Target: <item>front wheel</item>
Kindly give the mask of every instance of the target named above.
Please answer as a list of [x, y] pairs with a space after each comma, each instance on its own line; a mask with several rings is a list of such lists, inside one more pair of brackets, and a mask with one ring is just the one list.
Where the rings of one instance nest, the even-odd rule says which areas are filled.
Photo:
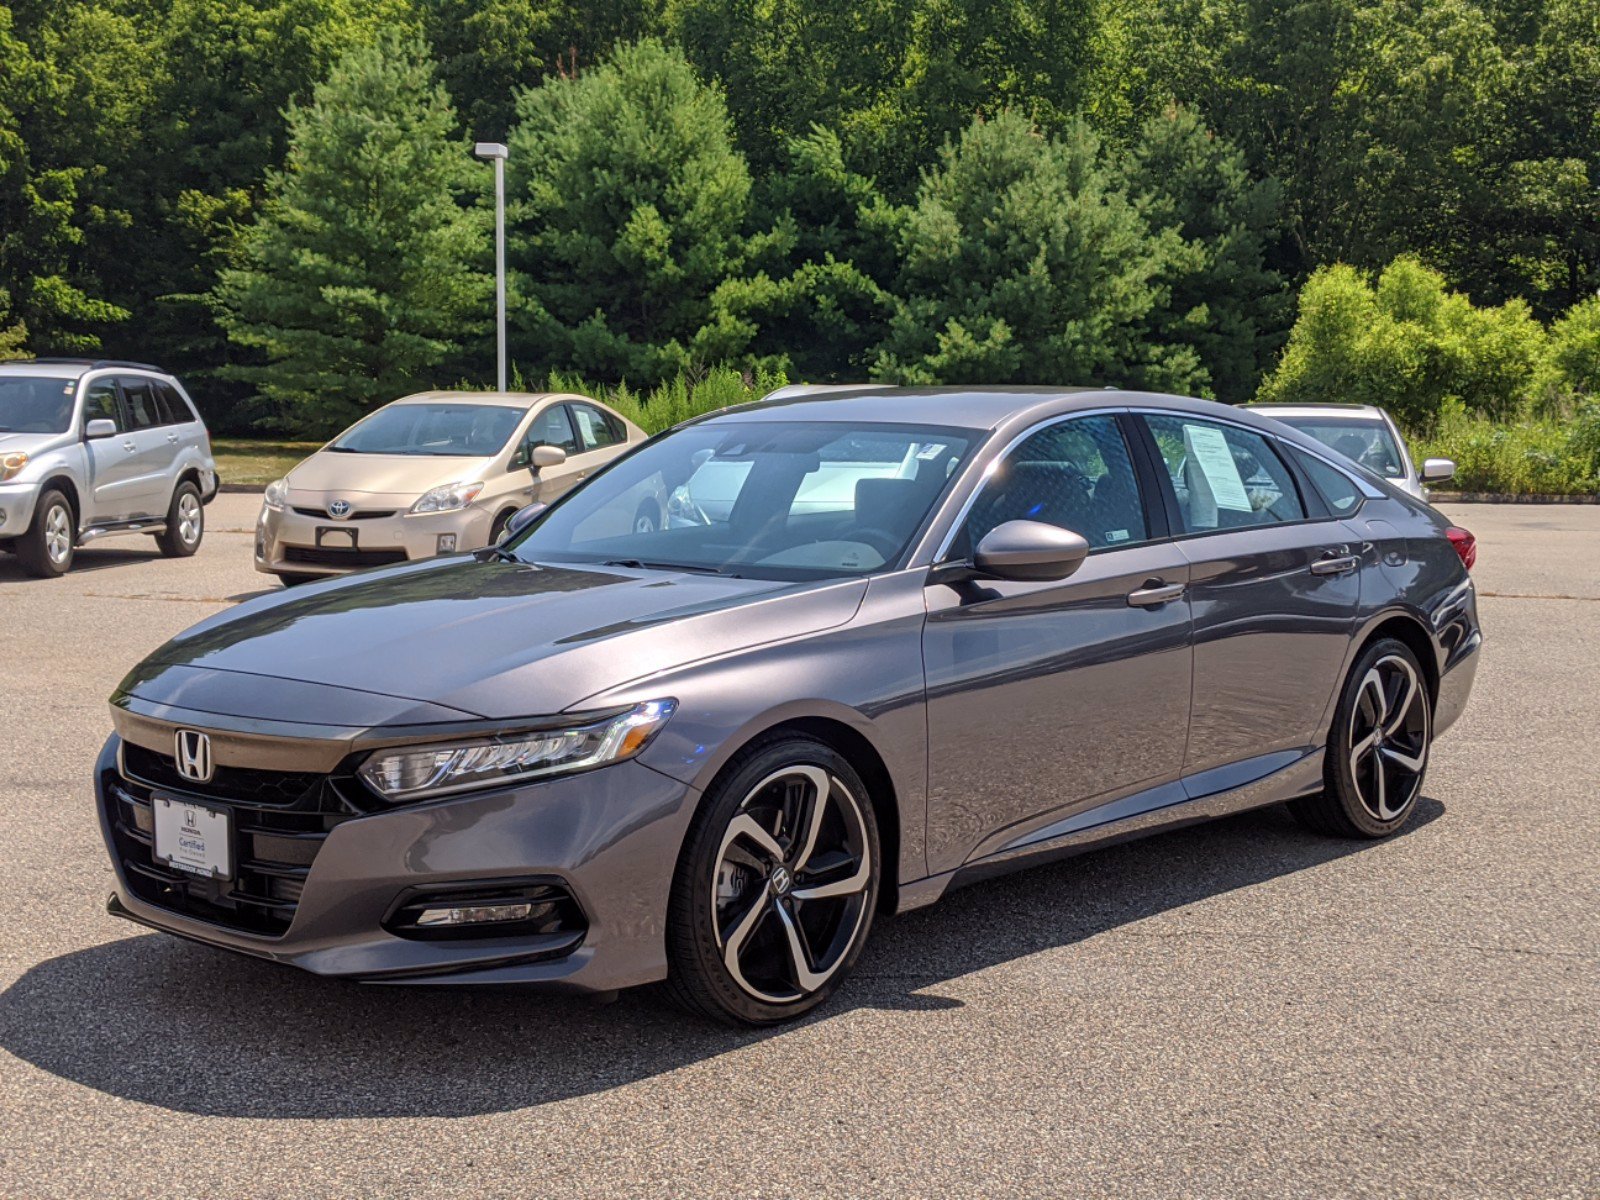
[[76, 542], [76, 519], [70, 503], [62, 493], [52, 489], [44, 492], [39, 498], [32, 526], [14, 542], [14, 549], [25, 571], [36, 578], [60, 577], [69, 570], [74, 559]]
[[1328, 740], [1323, 793], [1290, 802], [1291, 813], [1307, 828], [1326, 835], [1357, 838], [1384, 838], [1398, 831], [1414, 813], [1425, 775], [1432, 735], [1429, 687], [1417, 657], [1407, 645], [1394, 639], [1381, 639], [1360, 655], [1342, 692]]
[[729, 1024], [768, 1025], [795, 1018], [827, 1000], [852, 969], [869, 933], [880, 882], [879, 840], [873, 809], [858, 773], [831, 748], [807, 738], [792, 737], [762, 744], [742, 753], [705, 800], [684, 844], [673, 886], [668, 918], [669, 992], [688, 1010]]
[[198, 549], [203, 539], [205, 522], [203, 506], [198, 488], [192, 482], [182, 482], [176, 489], [170, 504], [165, 531], [154, 536], [162, 556], [175, 558], [192, 556]]

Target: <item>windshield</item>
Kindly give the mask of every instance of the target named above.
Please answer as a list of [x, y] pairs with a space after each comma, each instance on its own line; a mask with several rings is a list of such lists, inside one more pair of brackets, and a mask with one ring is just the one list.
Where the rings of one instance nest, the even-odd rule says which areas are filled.
[[69, 429], [73, 415], [76, 380], [42, 376], [0, 376], [0, 433], [62, 433]]
[[[1370, 470], [1389, 479], [1404, 479], [1406, 475], [1405, 460], [1387, 424], [1375, 418], [1353, 418], [1290, 416], [1276, 418]], [[1273, 415], [1269, 409], [1262, 409], [1266, 415]]]
[[521, 561], [603, 564], [707, 572], [767, 579], [802, 580], [861, 575], [883, 568], [900, 558], [978, 437], [971, 431], [929, 427], [828, 423], [717, 423], [689, 426], [646, 444], [572, 492], [510, 546]]
[[505, 446], [525, 414], [526, 408], [460, 403], [417, 403], [386, 406], [350, 428], [327, 447], [332, 451], [346, 453], [427, 456], [486, 457], [496, 454]]

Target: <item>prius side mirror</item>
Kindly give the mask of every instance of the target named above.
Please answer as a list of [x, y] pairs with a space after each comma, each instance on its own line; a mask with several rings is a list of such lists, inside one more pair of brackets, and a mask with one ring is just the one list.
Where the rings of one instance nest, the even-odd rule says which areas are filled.
[[1456, 465], [1454, 461], [1446, 458], [1429, 458], [1424, 461], [1421, 472], [1421, 479], [1426, 482], [1442, 482], [1453, 478], [1456, 472]]
[[94, 440], [108, 438], [115, 436], [117, 432], [116, 424], [113, 420], [105, 418], [98, 418], [88, 421], [85, 426], [84, 433], [86, 440]]
[[532, 468], [537, 471], [542, 468], [561, 466], [567, 459], [567, 452], [560, 447], [545, 445], [533, 447], [531, 459]]
[[1052, 581], [1067, 578], [1079, 568], [1087, 556], [1090, 548], [1086, 540], [1075, 532], [1042, 522], [1018, 520], [999, 524], [980, 540], [973, 554], [971, 566], [976, 576], [1012, 581]]
[[508, 520], [496, 544], [503, 544], [524, 530], [536, 520], [548, 509], [549, 505], [543, 502], [534, 502], [516, 511]]

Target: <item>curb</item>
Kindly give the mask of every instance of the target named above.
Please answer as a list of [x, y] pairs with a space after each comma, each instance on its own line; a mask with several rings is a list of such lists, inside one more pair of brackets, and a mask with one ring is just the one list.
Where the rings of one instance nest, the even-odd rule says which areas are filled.
[[1435, 491], [1430, 494], [1428, 502], [1432, 504], [1448, 504], [1465, 503], [1543, 505], [1565, 504], [1586, 505], [1600, 504], [1600, 495], [1590, 494], [1567, 495], [1553, 494], [1515, 494], [1480, 492], [1447, 493]]
[[218, 494], [263, 494], [265, 484], [250, 484], [228, 483], [224, 482], [218, 487]]

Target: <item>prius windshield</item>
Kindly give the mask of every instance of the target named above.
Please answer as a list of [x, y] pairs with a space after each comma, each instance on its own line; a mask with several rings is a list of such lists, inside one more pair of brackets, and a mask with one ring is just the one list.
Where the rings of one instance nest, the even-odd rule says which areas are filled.
[[11, 375], [0, 377], [0, 433], [62, 433], [69, 429], [73, 413], [77, 380], [59, 377]]
[[1390, 479], [1406, 478], [1404, 459], [1387, 424], [1380, 419], [1351, 417], [1301, 416], [1290, 415], [1277, 418], [1377, 474]]
[[523, 561], [612, 565], [796, 581], [866, 574], [896, 563], [918, 532], [979, 437], [974, 431], [936, 427], [826, 423], [721, 421], [687, 427], [644, 445], [565, 497], [509, 547]]
[[379, 410], [344, 432], [327, 447], [337, 453], [427, 456], [488, 457], [498, 453], [512, 437], [527, 409], [495, 405], [439, 402], [396, 404]]

